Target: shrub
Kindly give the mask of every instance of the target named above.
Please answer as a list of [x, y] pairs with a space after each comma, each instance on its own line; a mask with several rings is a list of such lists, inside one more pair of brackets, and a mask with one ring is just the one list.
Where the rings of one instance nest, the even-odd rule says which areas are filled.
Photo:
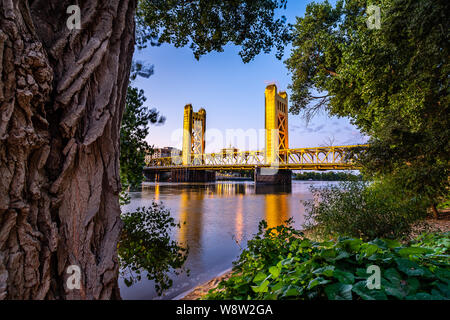
[[394, 185], [387, 182], [376, 182], [369, 185], [364, 182], [350, 181], [341, 183], [337, 186], [328, 186], [324, 188], [312, 188], [311, 190], [314, 196], [313, 200], [304, 201], [306, 214], [306, 222], [303, 227], [314, 228], [314, 232], [324, 237], [333, 237], [337, 235], [355, 237], [370, 240], [377, 238], [385, 238], [396, 239], [409, 234], [411, 230], [411, 225], [426, 216], [426, 207], [421, 199], [403, 196], [399, 190]]
[[[424, 235], [415, 241], [405, 245], [393, 240], [375, 240], [368, 242], [353, 238], [340, 238], [334, 241], [315, 242], [303, 237], [300, 232], [293, 229], [290, 224], [264, 230], [265, 225], [263, 222], [256, 237], [248, 242], [248, 248], [243, 251], [238, 261], [234, 263], [232, 276], [227, 280], [221, 281], [217, 288], [211, 290], [203, 299], [302, 299], [306, 300], [317, 299], [355, 299], [359, 300], [386, 299], [450, 299], [450, 257], [448, 253], [450, 246], [450, 233]], [[370, 276], [367, 272], [368, 267], [374, 265], [380, 267], [380, 289], [369, 289], [366, 284]]]
[[121, 239], [118, 246], [118, 252], [122, 276], [126, 285], [130, 286], [141, 279], [142, 272], [144, 272], [149, 280], [155, 280], [155, 287], [158, 294], [162, 294], [162, 292], [172, 286], [172, 281], [168, 275], [171, 271], [177, 274], [183, 270], [183, 266], [187, 258], [188, 249], [181, 246], [175, 241], [171, 240], [170, 233], [174, 227], [180, 227], [170, 215], [170, 211], [154, 201], [150, 207], [138, 208], [135, 212], [125, 213], [121, 217], [124, 223]]

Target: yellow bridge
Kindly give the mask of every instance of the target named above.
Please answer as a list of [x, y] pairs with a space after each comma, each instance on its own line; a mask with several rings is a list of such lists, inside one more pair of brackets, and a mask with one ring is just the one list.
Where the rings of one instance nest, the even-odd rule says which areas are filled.
[[291, 170], [339, 170], [358, 169], [352, 156], [352, 149], [367, 146], [365, 145], [335, 146], [308, 148], [289, 148], [288, 123], [288, 98], [286, 92], [277, 92], [276, 86], [272, 84], [266, 87], [265, 92], [265, 151], [239, 151], [235, 149], [225, 149], [221, 152], [213, 153], [205, 153], [205, 143], [206, 111], [202, 108], [197, 112], [193, 111], [192, 105], [186, 105], [184, 109], [182, 153], [173, 155], [169, 157], [149, 159], [143, 172], [149, 177], [159, 180], [160, 174], [164, 172], [171, 172], [170, 181], [210, 181], [215, 179], [215, 171], [228, 170], [255, 170], [255, 182], [281, 184], [290, 182]]
[[182, 160], [182, 156], [176, 156], [152, 159], [147, 162], [147, 169], [162, 170], [188, 168], [192, 170], [248, 170], [260, 167], [295, 170], [332, 170], [359, 169], [350, 157], [350, 152], [353, 148], [366, 146], [364, 145], [351, 145], [349, 146], [339, 146], [291, 149], [279, 150], [277, 156], [278, 160], [270, 163], [266, 162], [266, 155], [264, 151], [240, 151], [236, 152], [200, 154], [196, 155], [195, 159], [203, 159], [200, 161], [193, 161], [188, 164], [183, 164]]

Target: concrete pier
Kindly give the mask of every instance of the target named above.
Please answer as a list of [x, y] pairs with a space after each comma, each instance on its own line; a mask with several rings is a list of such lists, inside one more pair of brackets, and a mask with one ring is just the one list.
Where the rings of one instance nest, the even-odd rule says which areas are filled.
[[254, 180], [256, 185], [260, 184], [265, 185], [263, 184], [270, 185], [284, 185], [291, 184], [292, 180], [292, 170], [283, 170], [268, 168], [261, 168], [259, 167], [255, 169]]
[[173, 182], [212, 182], [216, 180], [216, 175], [215, 171], [203, 170], [180, 169], [175, 169], [171, 171], [171, 176], [170, 181]]

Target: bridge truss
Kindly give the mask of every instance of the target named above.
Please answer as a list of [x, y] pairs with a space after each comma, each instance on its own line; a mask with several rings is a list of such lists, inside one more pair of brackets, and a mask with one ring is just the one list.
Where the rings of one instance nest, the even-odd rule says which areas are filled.
[[[184, 168], [192, 170], [249, 170], [258, 167], [268, 167], [280, 169], [301, 170], [334, 170], [359, 169], [355, 164], [355, 157], [351, 157], [353, 149], [368, 146], [366, 145], [351, 145], [347, 146], [339, 146], [291, 149], [279, 150], [276, 157], [277, 161], [270, 163], [266, 163], [265, 151], [245, 151], [212, 153], [200, 155], [194, 155], [192, 163], [182, 165], [182, 156], [176, 156], [152, 159], [147, 164], [146, 170], [152, 170], [161, 171]], [[203, 159], [203, 161], [196, 161], [199, 159]]]

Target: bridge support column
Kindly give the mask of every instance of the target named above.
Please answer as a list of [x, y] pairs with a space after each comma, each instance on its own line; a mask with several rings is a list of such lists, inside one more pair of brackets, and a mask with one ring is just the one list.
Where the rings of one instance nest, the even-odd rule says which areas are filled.
[[259, 168], [255, 168], [254, 181], [257, 186], [258, 184], [265, 185], [290, 185], [292, 181], [292, 171], [284, 169], [284, 170], [275, 169], [267, 168], [263, 168], [257, 167]]
[[174, 182], [212, 182], [216, 180], [216, 176], [215, 171], [203, 170], [180, 169], [175, 169], [171, 171], [171, 181]]
[[144, 170], [144, 172], [145, 180], [150, 182], [154, 182], [156, 180], [156, 176], [158, 174], [154, 172], [146, 171]]
[[144, 175], [146, 179], [146, 181], [151, 182], [160, 182], [169, 181], [170, 177], [170, 172], [164, 171], [163, 172], [157, 171], [144, 171]]

